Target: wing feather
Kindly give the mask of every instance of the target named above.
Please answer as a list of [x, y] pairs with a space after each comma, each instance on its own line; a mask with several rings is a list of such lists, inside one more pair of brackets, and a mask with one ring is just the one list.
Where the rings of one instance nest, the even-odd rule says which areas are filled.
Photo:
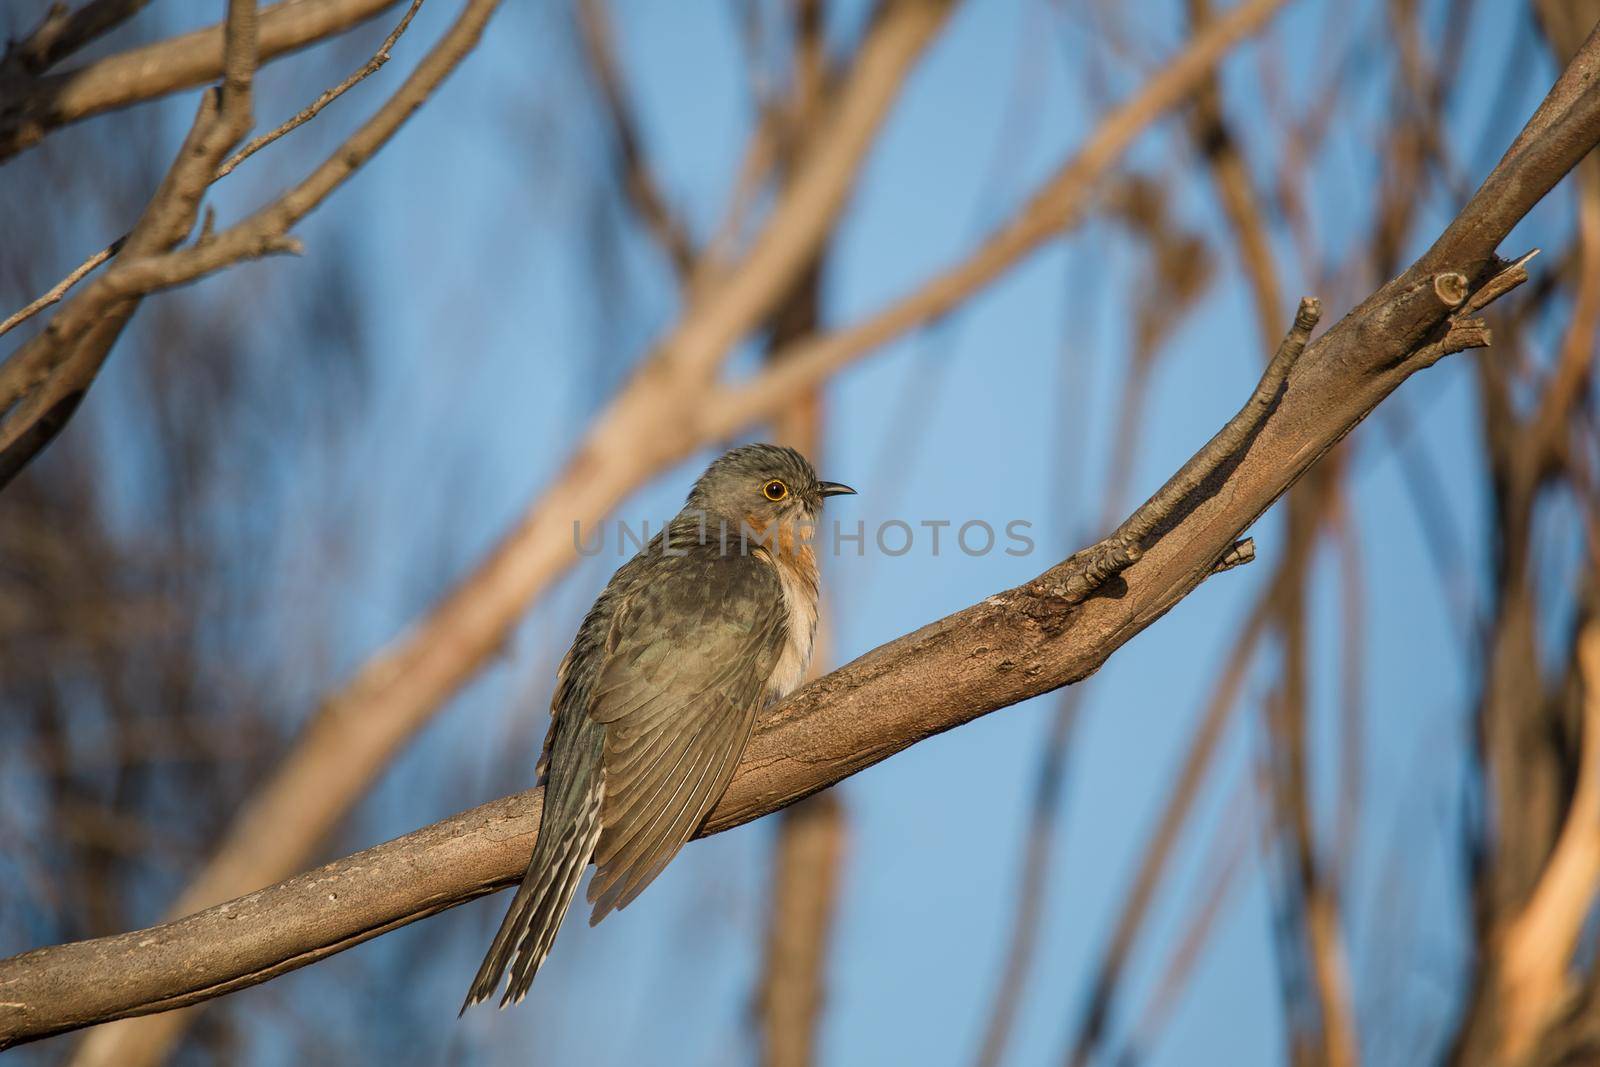
[[622, 782], [638, 782], [626, 800], [620, 801], [608, 812], [611, 830], [596, 851], [597, 866], [609, 863], [632, 840], [654, 825], [704, 751], [710, 747], [717, 724], [713, 718], [707, 717], [697, 722], [685, 723], [682, 730], [653, 732], [650, 743], [633, 748], [641, 757], [625, 766], [619, 765], [615, 773]]
[[627, 875], [609, 890], [600, 903], [621, 908], [631, 902], [665, 867], [688, 839], [727, 787], [754, 721], [751, 716], [744, 719], [742, 732], [734, 743], [720, 746], [701, 769], [701, 775], [688, 799], [678, 806], [678, 813], [666, 829], [647, 840], [639, 839], [626, 867]]
[[721, 747], [715, 725], [710, 723], [694, 747], [695, 759], [682, 761], [663, 781], [660, 789], [635, 817], [639, 825], [631, 825], [634, 820], [624, 818], [619, 825], [625, 829], [626, 839], [613, 848], [605, 861], [597, 863], [597, 873], [590, 886], [588, 897], [595, 906], [590, 923], [596, 923], [614, 908], [625, 906], [649, 881], [640, 877], [664, 850], [669, 859], [686, 841], [693, 827], [673, 833], [687, 819], [697, 826], [710, 804], [701, 802], [702, 788]]
[[597, 870], [586, 895], [595, 906], [591, 923], [634, 899], [687, 841], [729, 783], [786, 638], [787, 617], [778, 580], [770, 565], [752, 557], [688, 557], [666, 561], [619, 611], [605, 663], [598, 672], [587, 708], [590, 719], [605, 725], [602, 827], [594, 857]]

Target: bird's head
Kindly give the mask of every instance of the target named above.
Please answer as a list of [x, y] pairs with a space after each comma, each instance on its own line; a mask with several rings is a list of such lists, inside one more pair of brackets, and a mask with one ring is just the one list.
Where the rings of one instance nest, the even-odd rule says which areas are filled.
[[695, 483], [685, 508], [705, 513], [713, 523], [724, 519], [735, 530], [740, 522], [761, 533], [776, 523], [786, 527], [816, 521], [826, 497], [856, 492], [848, 486], [819, 479], [811, 464], [796, 449], [768, 444], [752, 444], [733, 449], [715, 460]]

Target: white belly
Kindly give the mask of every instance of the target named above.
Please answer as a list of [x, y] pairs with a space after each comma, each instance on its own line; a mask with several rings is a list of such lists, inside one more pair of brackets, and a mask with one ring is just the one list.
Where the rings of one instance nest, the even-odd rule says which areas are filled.
[[814, 570], [809, 576], [800, 566], [773, 563], [780, 581], [788, 617], [788, 634], [768, 686], [769, 699], [780, 700], [796, 689], [804, 678], [811, 658], [818, 615], [818, 588]]

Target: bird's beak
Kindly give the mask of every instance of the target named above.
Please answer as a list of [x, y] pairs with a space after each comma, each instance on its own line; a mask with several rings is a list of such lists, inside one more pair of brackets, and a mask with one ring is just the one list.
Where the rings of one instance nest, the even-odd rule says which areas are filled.
[[857, 491], [847, 485], [840, 483], [824, 481], [817, 483], [820, 496], [824, 498], [837, 495], [855, 495]]

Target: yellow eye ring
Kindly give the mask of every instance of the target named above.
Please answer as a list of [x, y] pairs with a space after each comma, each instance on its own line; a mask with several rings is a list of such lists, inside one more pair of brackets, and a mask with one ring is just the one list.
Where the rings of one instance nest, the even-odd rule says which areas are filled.
[[788, 494], [788, 488], [784, 482], [776, 478], [765, 483], [762, 488], [763, 495], [770, 501], [777, 502], [786, 498]]

